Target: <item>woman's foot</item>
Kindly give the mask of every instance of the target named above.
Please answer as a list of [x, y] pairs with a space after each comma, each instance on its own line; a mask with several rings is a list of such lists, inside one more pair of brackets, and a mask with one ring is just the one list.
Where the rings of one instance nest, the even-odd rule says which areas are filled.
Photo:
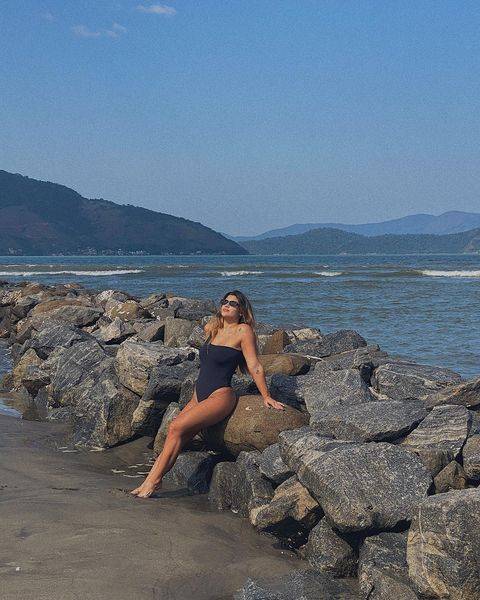
[[144, 481], [141, 485], [130, 492], [130, 494], [134, 495], [138, 497], [146, 498], [150, 496], [161, 488], [162, 483], [160, 481], [156, 484], [146, 481]]

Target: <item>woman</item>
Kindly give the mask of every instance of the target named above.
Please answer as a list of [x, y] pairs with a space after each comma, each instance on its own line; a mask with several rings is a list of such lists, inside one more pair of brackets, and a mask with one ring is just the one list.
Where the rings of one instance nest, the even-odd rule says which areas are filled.
[[161, 487], [161, 480], [165, 473], [171, 469], [184, 445], [201, 430], [222, 420], [234, 411], [237, 401], [236, 395], [230, 384], [232, 375], [238, 366], [243, 374], [249, 372], [254, 380], [263, 398], [263, 405], [268, 408], [272, 407], [279, 410], [284, 410], [284, 404], [273, 399], [268, 392], [263, 367], [257, 357], [258, 352], [257, 339], [254, 330], [255, 322], [252, 307], [247, 297], [237, 289], [224, 295], [221, 301], [219, 310], [204, 327], [207, 340], [200, 350], [200, 370], [191, 400], [170, 424], [162, 452], [157, 458], [151, 470], [142, 484], [129, 493], [138, 497], [147, 498]]

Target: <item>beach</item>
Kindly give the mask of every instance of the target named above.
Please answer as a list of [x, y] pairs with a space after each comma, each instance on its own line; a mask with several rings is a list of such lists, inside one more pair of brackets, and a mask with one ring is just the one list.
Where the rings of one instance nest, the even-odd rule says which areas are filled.
[[1, 600], [141, 600], [184, 600], [191, 597], [200, 600], [227, 600], [250, 577], [284, 575], [299, 566], [299, 561], [292, 552], [279, 548], [275, 539], [254, 530], [248, 521], [227, 511], [218, 512], [210, 508], [205, 498], [168, 485], [153, 498], [140, 500], [129, 496], [124, 490], [132, 489], [139, 479], [129, 479], [108, 471], [114, 466], [129, 465], [143, 458], [149, 438], [144, 437], [104, 452], [63, 453], [65, 424], [50, 422], [36, 422], [0, 415], [0, 462], [1, 592]]

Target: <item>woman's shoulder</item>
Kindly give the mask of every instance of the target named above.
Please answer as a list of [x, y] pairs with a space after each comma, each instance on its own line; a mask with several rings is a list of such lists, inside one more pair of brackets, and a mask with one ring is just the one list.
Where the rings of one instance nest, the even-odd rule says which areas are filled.
[[246, 323], [240, 323], [238, 326], [237, 330], [238, 334], [242, 337], [246, 336], [250, 336], [254, 334], [254, 330], [250, 324]]

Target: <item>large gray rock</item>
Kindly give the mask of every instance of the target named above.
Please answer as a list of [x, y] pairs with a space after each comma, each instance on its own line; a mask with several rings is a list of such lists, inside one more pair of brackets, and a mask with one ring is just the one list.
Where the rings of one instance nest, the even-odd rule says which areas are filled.
[[393, 440], [408, 433], [426, 417], [427, 413], [422, 402], [415, 401], [378, 401], [350, 406], [340, 406], [323, 413], [320, 419], [311, 418], [310, 425], [324, 433], [343, 439], [358, 441], [384, 441]]
[[341, 407], [348, 407], [373, 401], [373, 397], [357, 369], [350, 369], [335, 371], [319, 372], [315, 369], [310, 373], [298, 377], [302, 396], [305, 402], [307, 410], [311, 417], [311, 424], [320, 422], [324, 415]]
[[210, 483], [208, 498], [209, 503], [218, 510], [223, 510], [230, 509], [232, 502], [232, 491], [234, 488], [234, 479], [238, 472], [238, 468], [235, 462], [222, 461], [216, 464], [214, 468]]
[[[193, 361], [187, 360], [178, 364], [171, 365], [167, 364], [161, 364], [150, 369], [147, 385], [133, 416], [132, 426], [136, 433], [140, 433], [144, 435], [155, 435], [166, 408], [173, 402], [178, 402], [186, 379], [199, 372]], [[180, 410], [184, 407], [186, 403], [179, 405]]]
[[457, 457], [468, 435], [471, 418], [468, 409], [460, 405], [446, 405], [433, 408], [426, 418], [400, 443], [404, 448], [417, 454], [422, 461], [434, 476], [450, 462]]
[[220, 455], [207, 451], [191, 451], [187, 452], [181, 452], [172, 468], [165, 474], [164, 480], [173, 482], [176, 485], [186, 489], [195, 494], [202, 494], [208, 492], [213, 470], [216, 464], [220, 459]]
[[434, 392], [453, 384], [458, 384], [461, 380], [461, 376], [457, 373], [445, 368], [402, 362], [393, 362], [380, 365], [374, 372], [375, 387], [382, 394], [394, 400], [402, 400], [410, 398], [424, 399]]
[[79, 342], [95, 339], [91, 335], [83, 331], [74, 325], [57, 321], [53, 319], [49, 319], [42, 323], [42, 327], [38, 330], [34, 330], [31, 339], [24, 343], [25, 350], [32, 347], [40, 358], [46, 359], [52, 351], [60, 347], [67, 348]]
[[316, 364], [317, 368], [329, 368], [332, 370], [338, 370], [354, 368], [360, 368], [367, 365], [374, 369], [388, 360], [388, 354], [380, 349], [377, 343], [331, 355], [323, 358]]
[[469, 479], [470, 479], [477, 483], [480, 483], [480, 434], [476, 434], [468, 438], [463, 448], [463, 464], [465, 472]]
[[413, 584], [408, 576], [408, 567], [406, 559], [407, 533], [384, 532], [365, 539], [364, 543], [361, 547], [359, 555], [358, 576], [362, 597], [371, 600], [417, 600], [419, 596], [415, 593]]
[[435, 493], [443, 493], [457, 489], [465, 489], [467, 486], [467, 481], [468, 477], [463, 467], [456, 461], [451, 461], [434, 477]]
[[259, 455], [259, 451], [242, 451], [238, 456], [235, 464], [236, 468], [235, 476], [232, 481], [231, 506], [232, 511], [241, 515], [241, 516], [250, 518], [251, 511], [263, 505], [269, 504], [274, 495], [274, 491], [270, 481], [261, 474], [258, 464]]
[[356, 332], [352, 330], [341, 330], [325, 335], [318, 339], [309, 339], [296, 341], [284, 347], [284, 352], [292, 352], [320, 358], [359, 348], [367, 345], [366, 340]]
[[352, 579], [339, 579], [329, 574], [310, 569], [298, 569], [281, 577], [269, 578], [264, 578], [260, 581], [248, 578], [243, 586], [234, 596], [234, 600], [358, 600], [358, 586], [356, 581]]
[[186, 319], [176, 318], [170, 316], [165, 318], [164, 335], [164, 340], [165, 346], [176, 347], [187, 346], [189, 338], [195, 326], [194, 322]]
[[201, 299], [173, 296], [169, 298], [169, 308], [173, 308], [175, 312], [174, 315], [176, 318], [189, 320], [190, 321], [198, 321], [207, 315], [212, 315], [216, 310], [216, 306], [214, 301], [210, 299]]
[[410, 519], [416, 506], [427, 494], [432, 484], [432, 478], [429, 472], [415, 455], [397, 446], [385, 442], [355, 443], [348, 443], [336, 440], [337, 447], [330, 441], [318, 438], [316, 449], [313, 443], [310, 451], [298, 448], [299, 439], [289, 447], [281, 433], [280, 450], [283, 460], [295, 470], [299, 479], [322, 506], [329, 523], [340, 531], [347, 532], [393, 528], [399, 523]]
[[293, 471], [285, 464], [281, 457], [279, 449], [279, 444], [276, 443], [269, 446], [263, 450], [259, 458], [259, 464], [260, 472], [271, 481], [274, 486], [277, 486], [293, 475]]
[[95, 335], [99, 340], [105, 343], [120, 343], [124, 341], [129, 337], [134, 335], [136, 331], [130, 323], [126, 322], [118, 317], [116, 317], [112, 322], [99, 328]]
[[75, 403], [78, 393], [78, 386], [88, 379], [92, 379], [104, 370], [105, 366], [110, 364], [111, 360], [97, 341], [93, 338], [78, 343], [66, 348], [61, 348], [55, 352], [51, 359], [52, 363], [49, 390], [49, 394], [53, 402], [58, 405], [70, 405]]
[[70, 394], [72, 410], [73, 438], [75, 443], [86, 447], [105, 448], [113, 446], [132, 437], [133, 433], [131, 426], [132, 415], [138, 403], [139, 398], [132, 392], [121, 385], [115, 371], [112, 358], [106, 358], [99, 367], [90, 373], [77, 384]]
[[251, 509], [249, 515], [250, 521], [257, 529], [271, 533], [281, 538], [291, 547], [296, 547], [304, 543], [307, 533], [318, 521], [322, 517], [323, 512], [317, 501], [313, 498], [305, 487], [299, 482], [298, 478], [294, 475], [282, 483], [275, 489], [273, 497], [270, 502]]
[[441, 390], [426, 397], [425, 402], [426, 407], [429, 408], [436, 406], [448, 404], [460, 404], [467, 407], [475, 407], [480, 406], [480, 378], [478, 378], [473, 380], [461, 383], [457, 385], [449, 386]]
[[348, 534], [342, 534], [333, 530], [325, 518], [322, 518], [316, 526], [312, 529], [308, 538], [308, 542], [303, 550], [303, 554], [311, 566], [320, 571], [329, 572], [338, 577], [356, 576], [357, 560], [355, 548], [353, 541]]
[[341, 440], [337, 440], [332, 436], [328, 436], [308, 426], [307, 426], [279, 433], [279, 452], [282, 460], [293, 472], [302, 474], [309, 469], [309, 465], [315, 461], [325, 453], [340, 447], [354, 447], [354, 442]]
[[121, 344], [116, 356], [115, 364], [118, 376], [123, 385], [141, 396], [144, 393], [147, 386], [150, 369], [157, 365], [163, 364], [172, 366], [195, 357], [195, 350], [186, 348], [167, 348], [161, 341], [149, 343], [127, 340]]
[[449, 598], [453, 600], [478, 600], [480, 596], [480, 489], [469, 489], [452, 491], [428, 497], [416, 508], [408, 535], [407, 548], [407, 559], [410, 577], [420, 592], [430, 598]]

